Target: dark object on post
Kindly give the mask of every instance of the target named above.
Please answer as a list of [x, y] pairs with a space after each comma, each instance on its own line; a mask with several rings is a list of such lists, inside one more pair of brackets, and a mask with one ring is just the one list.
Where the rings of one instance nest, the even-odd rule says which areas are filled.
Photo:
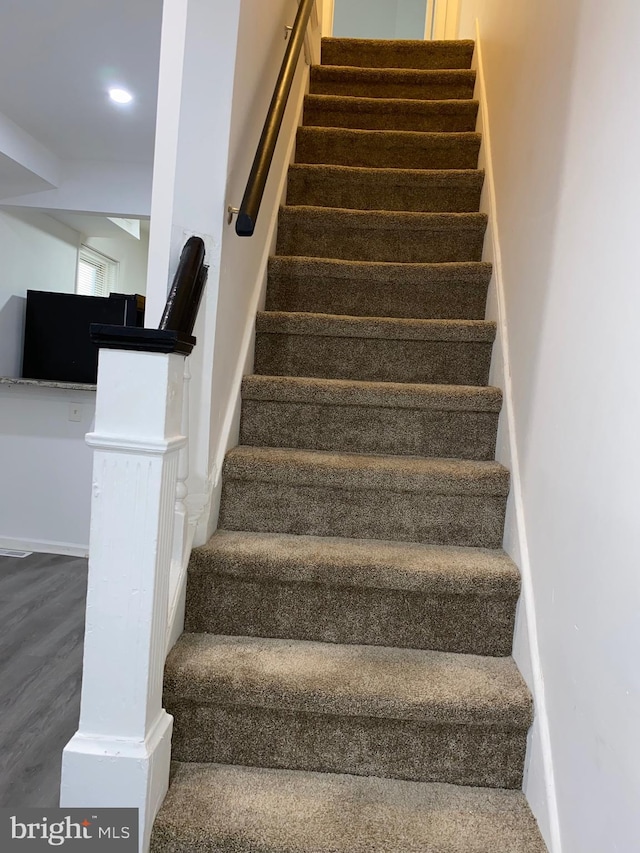
[[278, 137], [296, 70], [300, 53], [303, 45], [308, 24], [315, 0], [302, 0], [299, 6], [267, 116], [236, 222], [236, 235], [241, 236], [252, 236], [254, 231]]
[[207, 278], [208, 268], [204, 263], [205, 257], [205, 247], [202, 239], [194, 236], [190, 238], [184, 246], [158, 329], [133, 329], [115, 325], [95, 324], [91, 325], [91, 340], [100, 348], [170, 353], [189, 355], [197, 342], [192, 334]]
[[109, 297], [80, 296], [76, 294], [27, 290], [27, 301], [22, 374], [23, 378], [78, 383], [95, 384], [97, 379], [98, 352], [91, 339], [90, 328], [92, 324], [117, 324], [113, 328], [125, 328], [130, 332], [135, 332], [135, 327], [143, 325], [144, 296], [111, 293]]
[[205, 249], [202, 239], [197, 237], [191, 237], [185, 244], [159, 326], [160, 330], [176, 330], [188, 336], [192, 335], [207, 275], [207, 269], [204, 265]]

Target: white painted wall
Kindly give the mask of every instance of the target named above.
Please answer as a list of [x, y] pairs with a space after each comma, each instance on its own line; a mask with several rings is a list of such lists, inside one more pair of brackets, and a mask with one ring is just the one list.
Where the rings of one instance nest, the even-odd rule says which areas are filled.
[[[88, 549], [92, 455], [83, 438], [91, 428], [95, 410], [95, 393], [90, 391], [74, 391], [0, 384], [0, 468], [3, 486], [0, 490], [0, 547], [14, 547], [53, 553], [86, 555]], [[80, 405], [80, 422], [69, 422], [70, 404]]]
[[[198, 343], [191, 358], [190, 502], [194, 513], [205, 508], [195, 543], [204, 542], [216, 519], [206, 506], [219, 484], [220, 460], [227, 446], [237, 443], [237, 409], [241, 374], [249, 369], [255, 311], [263, 289], [266, 264], [292, 136], [303, 92], [301, 76], [294, 90], [255, 237], [237, 239], [232, 225], [227, 224], [227, 205], [239, 205], [285, 48], [284, 27], [295, 19], [297, 0], [281, 0], [267, 5], [257, 0], [235, 0], [215, 9], [208, 0], [165, 0], [162, 40], [147, 291], [147, 326], [157, 326], [182, 246], [192, 233], [203, 237], [207, 248], [208, 282], [195, 331]], [[225, 322], [217, 326], [218, 308], [224, 311]]]
[[198, 343], [191, 357], [190, 456], [189, 497], [194, 515], [200, 514], [210, 498], [210, 425], [212, 414], [211, 384], [222, 236], [226, 223], [226, 191], [231, 114], [240, 0], [214, 5], [208, 0], [164, 0], [163, 19], [148, 271], [146, 326], [157, 327], [182, 247], [189, 235], [197, 234], [205, 240], [209, 277], [195, 330]]
[[333, 34], [334, 16], [335, 0], [319, 0], [318, 6], [321, 17], [321, 33], [322, 37], [331, 37]]
[[[499, 438], [499, 457], [512, 467], [514, 482], [505, 543], [522, 567], [525, 593], [520, 609], [514, 654], [536, 694], [538, 717], [531, 740], [525, 790], [554, 853], [631, 853], [640, 839], [640, 680], [636, 658], [640, 640], [640, 565], [637, 543], [640, 466], [637, 439], [640, 410], [637, 255], [640, 125], [635, 80], [628, 67], [640, 44], [640, 7], [631, 0], [604, 7], [595, 0], [524, 0], [516, 4], [492, 0], [462, 0], [460, 37], [474, 37], [478, 18], [491, 137], [496, 220], [487, 245], [499, 267], [489, 311], [504, 322], [494, 364], [494, 380], [501, 378], [500, 352], [508, 353], [504, 382], [508, 400]], [[554, 784], [560, 822], [554, 816]]]
[[0, 376], [16, 377], [21, 375], [22, 354], [26, 293], [27, 289], [53, 291], [73, 292], [75, 287], [78, 248], [80, 240], [79, 233], [40, 211], [26, 210], [13, 210], [9, 212], [0, 208]]
[[[223, 236], [212, 388], [213, 407], [211, 421], [211, 480], [214, 493], [213, 508], [206, 533], [210, 534], [215, 526], [220, 476], [224, 453], [238, 442], [240, 404], [240, 385], [243, 375], [252, 371], [255, 315], [264, 304], [268, 256], [274, 252], [278, 209], [285, 187], [286, 174], [292, 154], [295, 129], [299, 122], [309, 69], [301, 55], [254, 235], [250, 238], [236, 236], [233, 224], [225, 228]], [[229, 152], [228, 202], [236, 207], [240, 204], [286, 47], [284, 26], [293, 23], [297, 9], [296, 0], [279, 0], [267, 6], [260, 0], [242, 0]], [[314, 49], [319, 57], [319, 27], [314, 33]]]
[[333, 35], [337, 37], [392, 39], [422, 39], [425, 32], [425, 20], [427, 0], [335, 0]]
[[443, 40], [456, 39], [458, 31], [460, 8], [461, 0], [427, 0], [427, 5], [425, 33], [425, 39]]
[[144, 294], [146, 290], [149, 238], [148, 229], [142, 228], [139, 240], [125, 233], [120, 237], [91, 237], [83, 239], [84, 244], [98, 251], [119, 262], [117, 293]]

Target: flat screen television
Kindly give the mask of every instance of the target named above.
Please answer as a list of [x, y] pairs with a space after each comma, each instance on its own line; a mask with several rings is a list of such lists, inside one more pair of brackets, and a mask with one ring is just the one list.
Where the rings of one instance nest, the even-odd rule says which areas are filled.
[[83, 296], [75, 294], [27, 290], [27, 300], [22, 373], [23, 378], [78, 383], [95, 384], [97, 380], [98, 349], [90, 339], [89, 332], [92, 323], [100, 323], [129, 326], [142, 326], [144, 314], [144, 296], [111, 293], [108, 297]]

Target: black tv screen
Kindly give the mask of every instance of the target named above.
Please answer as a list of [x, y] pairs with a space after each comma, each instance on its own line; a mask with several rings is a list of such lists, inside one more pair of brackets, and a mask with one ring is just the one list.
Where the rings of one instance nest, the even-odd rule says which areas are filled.
[[89, 330], [92, 323], [135, 326], [141, 324], [138, 309], [138, 297], [134, 295], [112, 294], [108, 297], [81, 296], [74, 294], [27, 290], [27, 300], [22, 378], [95, 384], [97, 379], [98, 349], [89, 337]]

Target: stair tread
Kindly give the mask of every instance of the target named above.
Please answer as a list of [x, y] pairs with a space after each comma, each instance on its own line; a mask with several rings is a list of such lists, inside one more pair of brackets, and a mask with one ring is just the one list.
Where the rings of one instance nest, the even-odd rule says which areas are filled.
[[365, 338], [393, 340], [466, 341], [475, 342], [493, 342], [496, 331], [496, 323], [492, 321], [478, 320], [452, 320], [346, 316], [305, 312], [263, 311], [256, 314], [256, 331], [260, 333]]
[[511, 790], [464, 787], [438, 783], [420, 783], [377, 778], [213, 764], [174, 763], [170, 789], [156, 821], [151, 847], [152, 853], [168, 850], [178, 853], [293, 853], [472, 853], [545, 853], [546, 849], [522, 792]]
[[331, 586], [398, 590], [446, 595], [494, 595], [498, 593], [515, 597], [520, 591], [520, 577], [516, 566], [502, 550], [427, 545], [403, 542], [218, 530], [204, 546], [194, 549], [189, 567], [190, 574], [209, 573], [258, 578], [263, 581], [320, 583]]
[[416, 68], [470, 68], [474, 50], [474, 42], [469, 40], [414, 40], [339, 38], [328, 37], [322, 39], [322, 63], [349, 66]]
[[449, 411], [480, 411], [499, 412], [502, 404], [502, 392], [498, 388], [487, 386], [475, 386], [402, 383], [260, 375], [244, 376], [242, 387], [242, 399], [349, 406], [370, 406], [390, 408], [433, 409]]
[[332, 65], [325, 64], [312, 66], [310, 74], [310, 94], [321, 94], [409, 99], [416, 98], [422, 100], [464, 99], [468, 100], [473, 98], [476, 78], [475, 70], [458, 68], [450, 69], [428, 69]]
[[487, 657], [436, 651], [327, 643], [299, 640], [184, 633], [168, 656], [165, 673], [165, 695], [179, 700], [207, 704], [235, 704], [283, 710], [357, 717], [366, 717], [464, 725], [493, 725], [507, 729], [527, 729], [532, 720], [532, 699], [512, 658]]
[[311, 73], [312, 79], [321, 80], [360, 81], [372, 82], [385, 81], [414, 84], [428, 84], [435, 81], [450, 82], [475, 82], [476, 74], [475, 70], [465, 69], [415, 69], [401, 68], [344, 66], [323, 64], [312, 66]]
[[333, 110], [349, 112], [358, 111], [387, 112], [402, 112], [422, 114], [426, 111], [435, 112], [449, 112], [457, 114], [464, 112], [476, 113], [480, 102], [474, 99], [430, 99], [426, 100], [403, 98], [369, 98], [364, 96], [309, 94], [305, 96], [305, 105], [320, 107], [329, 107]]
[[280, 207], [281, 227], [284, 220], [299, 220], [309, 228], [331, 226], [342, 229], [401, 229], [405, 231], [420, 231], [428, 229], [433, 231], [456, 232], [465, 230], [484, 231], [489, 220], [485, 213], [441, 213], [394, 211], [364, 211], [341, 208], [333, 208], [305, 205], [284, 205]]
[[400, 263], [409, 262], [427, 263], [481, 261], [488, 218], [485, 213], [461, 212], [429, 212], [382, 210], [363, 210], [310, 205], [285, 205], [280, 208], [276, 254], [338, 258], [346, 260], [365, 260]]
[[470, 97], [434, 97], [430, 100], [420, 98], [420, 92], [412, 91], [412, 97], [400, 97], [401, 93], [391, 91], [389, 97], [368, 97], [365, 92], [358, 94], [310, 94], [305, 96], [302, 126], [317, 127], [345, 127], [378, 129], [450, 132], [475, 131], [479, 106], [479, 102]]
[[392, 182], [398, 185], [417, 185], [454, 187], [465, 186], [482, 186], [484, 179], [484, 170], [478, 169], [416, 169], [350, 166], [331, 164], [303, 163], [294, 163], [290, 168], [290, 172], [321, 176], [325, 178], [338, 178], [342, 180], [374, 180], [378, 182]]
[[299, 139], [304, 140], [305, 137], [317, 137], [340, 138], [353, 143], [372, 141], [377, 144], [385, 140], [391, 140], [404, 145], [414, 143], [436, 145], [444, 147], [450, 147], [467, 143], [472, 143], [479, 146], [481, 139], [481, 134], [471, 131], [465, 131], [443, 132], [353, 128], [312, 126], [300, 126], [297, 131]]
[[509, 492], [509, 471], [498, 462], [410, 456], [402, 456], [244, 446], [240, 445], [227, 453], [223, 468], [224, 475], [229, 479], [269, 482], [300, 486], [304, 485], [363, 490], [386, 489], [402, 492], [429, 492], [442, 495], [491, 495], [506, 496]]
[[378, 168], [443, 169], [471, 169], [477, 167], [481, 136], [473, 131], [436, 132], [423, 130], [405, 130], [369, 129], [306, 125], [298, 128], [295, 160], [299, 163], [329, 164]]
[[466, 282], [485, 285], [490, 281], [493, 266], [487, 262], [477, 261], [433, 263], [402, 263], [371, 261], [364, 261], [297, 256], [277, 255], [268, 259], [272, 272], [288, 271], [305, 274], [309, 270], [326, 278], [352, 279], [356, 277], [369, 281], [387, 281], [394, 284], [398, 279], [408, 283], [421, 284], [426, 280], [439, 279], [445, 281]]

